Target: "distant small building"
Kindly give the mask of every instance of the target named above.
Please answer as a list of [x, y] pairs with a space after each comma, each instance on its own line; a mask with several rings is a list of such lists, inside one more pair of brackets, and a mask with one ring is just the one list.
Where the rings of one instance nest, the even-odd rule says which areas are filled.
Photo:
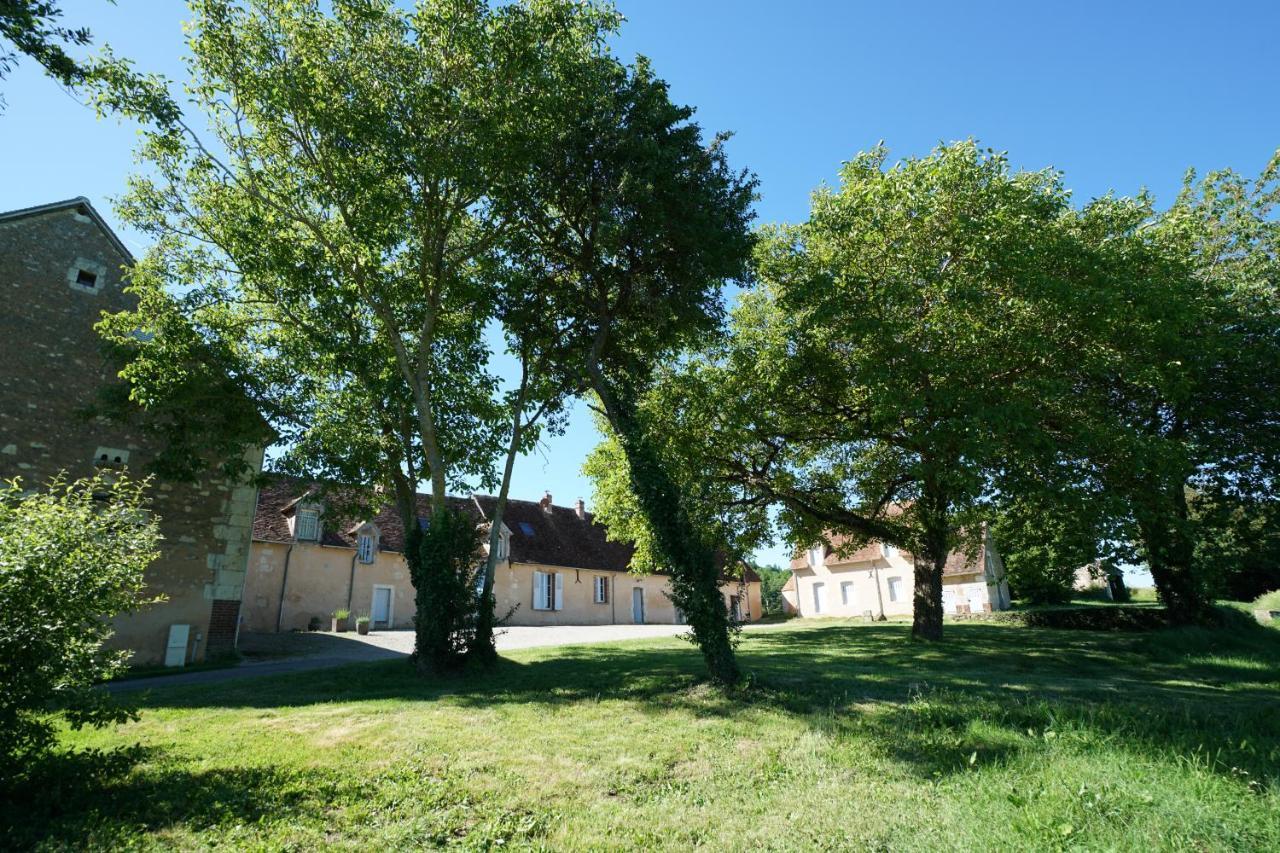
[[793, 572], [781, 588], [780, 593], [782, 601], [782, 610], [785, 615], [800, 615], [797, 588], [796, 577]]
[[[791, 562], [792, 577], [783, 588], [784, 607], [802, 616], [854, 616], [871, 618], [911, 615], [913, 611], [914, 567], [911, 555], [879, 542], [871, 542], [851, 550], [847, 548], [848, 540], [840, 536], [830, 536], [828, 541], [794, 557]], [[956, 615], [1006, 610], [1011, 603], [1003, 562], [990, 537], [987, 533], [973, 556], [957, 550], [949, 556], [943, 571], [943, 606], [946, 613]]]
[[[333, 517], [310, 484], [282, 478], [261, 490], [254, 525], [254, 535], [246, 593], [246, 630], [265, 632], [303, 630], [316, 622], [327, 625], [331, 612], [341, 609], [368, 615], [374, 628], [412, 628], [415, 593], [403, 555], [404, 533], [398, 512], [387, 506], [369, 519], [346, 520]], [[575, 507], [555, 506], [549, 494], [540, 501], [509, 500], [505, 509], [494, 584], [497, 615], [513, 612], [507, 624], [523, 626], [652, 623], [681, 624], [684, 620], [669, 598], [669, 579], [665, 574], [635, 575], [628, 573], [634, 548], [630, 544], [608, 541], [606, 533], [579, 501]], [[760, 579], [750, 568], [743, 566], [731, 577], [726, 573], [721, 590], [728, 608], [742, 622], [761, 618]], [[449, 502], [472, 515], [486, 532], [497, 500], [491, 496], [452, 497]], [[429, 496], [418, 495], [418, 522], [424, 525], [431, 512]]]
[[[71, 478], [89, 477], [99, 469], [128, 471], [141, 476], [159, 449], [141, 431], [100, 419], [88, 421], [82, 411], [97, 401], [102, 385], [116, 380], [115, 371], [105, 360], [94, 326], [104, 313], [135, 308], [135, 299], [124, 291], [123, 271], [134, 258], [86, 198], [77, 198], [0, 214], [0, 286], [5, 306], [0, 312], [0, 479], [21, 478], [23, 488], [38, 490], [61, 471]], [[165, 602], [116, 619], [112, 645], [132, 650], [134, 664], [193, 662], [235, 646], [256, 489], [212, 473], [194, 485], [161, 483], [150, 494], [161, 533], [160, 556], [146, 571], [147, 593], [165, 595]], [[261, 464], [260, 450], [248, 461], [255, 471]]]

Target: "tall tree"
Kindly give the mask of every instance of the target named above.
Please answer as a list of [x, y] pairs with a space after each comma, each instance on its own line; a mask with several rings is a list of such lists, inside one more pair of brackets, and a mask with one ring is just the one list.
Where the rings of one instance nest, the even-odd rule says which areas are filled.
[[1174, 622], [1201, 621], [1210, 615], [1210, 578], [1196, 569], [1195, 553], [1203, 534], [1188, 501], [1193, 493], [1211, 500], [1251, 500], [1272, 494], [1280, 460], [1280, 223], [1275, 216], [1280, 197], [1280, 155], [1279, 151], [1258, 179], [1252, 181], [1232, 171], [1213, 172], [1200, 181], [1189, 172], [1183, 190], [1170, 209], [1156, 213], [1149, 199], [1102, 198], [1085, 207], [1076, 224], [1080, 239], [1092, 247], [1099, 279], [1091, 294], [1092, 312], [1077, 315], [1080, 345], [1074, 350], [1078, 381], [1060, 416], [1065, 443], [1125, 507], [1138, 532], [1138, 545]]
[[678, 412], [679, 447], [693, 456], [688, 464], [736, 491], [733, 502], [741, 508], [776, 505], [789, 540], [801, 547], [843, 533], [851, 548], [871, 539], [893, 544], [915, 555], [914, 636], [933, 639], [942, 636], [942, 569], [951, 551], [971, 544], [981, 530], [977, 512], [992, 493], [993, 472], [1012, 454], [1042, 452], [1048, 441], [1038, 425], [1039, 402], [1052, 378], [1045, 329], [1056, 303], [1071, 296], [1056, 225], [1069, 203], [1056, 173], [1012, 172], [1005, 158], [965, 141], [889, 167], [883, 147], [857, 156], [842, 168], [840, 188], [815, 192], [810, 219], [801, 225], [766, 229], [756, 258], [758, 285], [736, 309], [728, 342], [689, 362], [679, 380], [655, 388], [664, 411]]
[[[618, 21], [614, 12], [561, 0], [490, 6], [478, 0], [437, 0], [404, 12], [387, 0], [257, 0], [241, 5], [219, 0], [197, 0], [192, 6], [188, 91], [207, 133], [173, 109], [148, 129], [140, 152], [150, 172], [134, 179], [120, 211], [157, 242], [132, 276], [144, 311], [104, 325], [105, 332], [135, 352], [128, 374], [142, 400], [151, 388], [173, 387], [183, 362], [165, 353], [174, 338], [156, 318], [178, 314], [275, 417], [287, 470], [367, 488], [337, 496], [367, 510], [383, 494], [392, 496], [408, 535], [406, 554], [422, 614], [453, 613], [454, 625], [419, 625], [419, 661], [432, 667], [453, 659], [462, 632], [475, 653], [492, 656], [492, 618], [474, 620], [474, 608], [433, 600], [472, 588], [452, 577], [473, 555], [445, 558], [449, 546], [463, 547], [456, 524], [443, 522], [448, 488], [494, 483], [493, 460], [508, 452], [501, 493], [505, 499], [513, 456], [536, 441], [539, 417], [555, 410], [576, 385], [547, 381], [546, 366], [516, 321], [504, 326], [526, 372], [517, 389], [505, 394], [488, 366], [487, 324], [518, 317], [533, 278], [514, 268], [508, 245], [530, 207], [515, 196], [539, 142], [523, 120], [573, 67], [603, 54], [603, 38]], [[106, 107], [153, 117], [167, 96], [156, 80], [110, 80], [99, 101]], [[432, 523], [420, 529], [415, 491], [420, 480], [429, 483]], [[153, 337], [130, 344], [127, 339], [141, 327]]]
[[686, 616], [713, 680], [726, 685], [738, 680], [727, 607], [720, 593], [715, 545], [698, 528], [696, 516], [656, 441], [659, 433], [640, 404], [656, 364], [717, 334], [722, 320], [722, 284], [745, 277], [752, 239], [749, 229], [755, 178], [729, 169], [722, 135], [705, 142], [689, 108], [671, 103], [667, 87], [642, 57], [632, 68], [605, 59], [594, 64], [594, 72], [561, 84], [554, 102], [528, 120], [531, 128], [546, 121], [553, 132], [539, 135], [554, 141], [528, 176], [527, 194], [534, 200], [524, 251], [556, 295], [555, 335], [565, 343], [561, 365], [567, 379], [587, 382], [627, 461], [630, 483], [653, 537], [654, 550], [672, 576], [672, 598]]

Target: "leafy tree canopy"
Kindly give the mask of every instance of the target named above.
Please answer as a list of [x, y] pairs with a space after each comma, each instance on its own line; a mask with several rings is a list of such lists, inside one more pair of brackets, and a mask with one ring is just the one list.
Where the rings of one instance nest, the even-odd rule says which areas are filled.
[[916, 634], [938, 637], [941, 630], [941, 568], [949, 552], [978, 534], [977, 510], [992, 491], [992, 471], [1008, 455], [1042, 453], [1048, 442], [1039, 425], [1039, 400], [1053, 380], [1044, 329], [1072, 294], [1058, 222], [1068, 209], [1068, 196], [1055, 172], [1013, 172], [1004, 157], [967, 142], [941, 147], [928, 156], [888, 166], [884, 148], [859, 155], [843, 167], [840, 188], [815, 192], [810, 219], [803, 224], [765, 229], [755, 260], [759, 286], [747, 294], [734, 313], [730, 337], [659, 383], [647, 408], [669, 413], [672, 448], [687, 456], [683, 467], [715, 482], [717, 510], [753, 520], [741, 529], [760, 532], [766, 506], [780, 506], [783, 531], [796, 546], [809, 545], [831, 532], [849, 535], [850, 547], [871, 538], [893, 543], [917, 555]]

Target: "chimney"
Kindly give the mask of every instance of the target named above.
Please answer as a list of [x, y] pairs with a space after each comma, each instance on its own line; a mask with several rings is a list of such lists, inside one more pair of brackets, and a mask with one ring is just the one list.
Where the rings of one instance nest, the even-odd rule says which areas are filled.
[[552, 511], [552, 494], [548, 491], [546, 491], [543, 498], [540, 501], [540, 506], [545, 513], [550, 514]]
[[575, 505], [575, 510], [577, 517], [581, 520], [585, 520], [585, 505], [582, 498], [578, 498]]

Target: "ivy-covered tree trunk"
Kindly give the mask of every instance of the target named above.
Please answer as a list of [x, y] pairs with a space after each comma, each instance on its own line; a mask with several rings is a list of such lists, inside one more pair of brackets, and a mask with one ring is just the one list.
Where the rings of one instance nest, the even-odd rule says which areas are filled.
[[627, 458], [635, 496], [651, 527], [657, 549], [667, 564], [671, 575], [671, 598], [686, 618], [713, 681], [726, 687], [738, 682], [740, 675], [734, 651], [734, 631], [726, 604], [720, 592], [720, 573], [716, 565], [715, 549], [705, 541], [691, 522], [678, 487], [659, 459], [644, 429], [633, 397], [626, 392], [609, 387], [597, 374], [593, 384], [604, 405], [611, 425]]
[[409, 528], [406, 536], [405, 555], [415, 592], [415, 644], [414, 661], [419, 671], [440, 674], [456, 670], [464, 664], [476, 630], [474, 587], [478, 535], [471, 518], [457, 510], [447, 508], [433, 513], [425, 530], [416, 523]]

